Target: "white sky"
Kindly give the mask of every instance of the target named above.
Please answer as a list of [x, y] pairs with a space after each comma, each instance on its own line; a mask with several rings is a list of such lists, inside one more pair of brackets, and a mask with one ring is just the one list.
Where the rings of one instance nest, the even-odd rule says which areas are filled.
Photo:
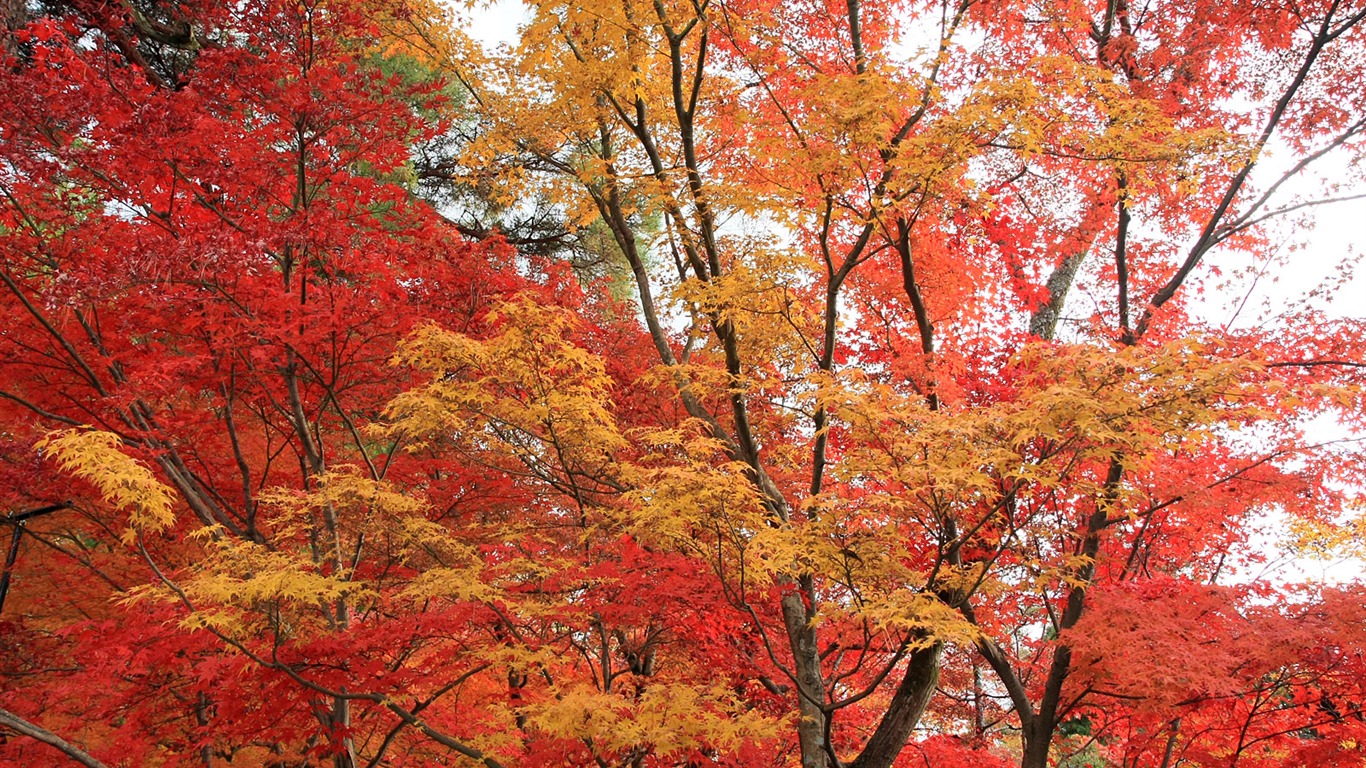
[[483, 44], [486, 49], [492, 49], [502, 45], [513, 45], [519, 40], [518, 26], [528, 18], [528, 9], [521, 0], [496, 0], [495, 2], [477, 3], [468, 13], [468, 25], [467, 30], [471, 37]]

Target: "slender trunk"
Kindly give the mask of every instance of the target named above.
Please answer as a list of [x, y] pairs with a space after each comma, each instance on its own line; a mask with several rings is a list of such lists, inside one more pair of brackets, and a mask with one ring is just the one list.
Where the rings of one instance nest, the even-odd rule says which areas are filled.
[[333, 757], [333, 768], [356, 768], [357, 763], [355, 755], [354, 741], [348, 733], [351, 722], [349, 700], [338, 698], [333, 701], [331, 717], [331, 724], [332, 728], [345, 734], [341, 740], [341, 750], [335, 753]]
[[2, 573], [0, 573], [0, 611], [3, 611], [3, 607], [9, 588], [12, 572], [17, 561], [24, 530], [21, 523], [14, 523], [12, 537], [7, 553]]
[[786, 593], [781, 602], [782, 613], [794, 660], [799, 714], [798, 730], [802, 768], [827, 768], [829, 764], [826, 742], [826, 715], [822, 708], [824, 701], [824, 685], [815, 628], [811, 625], [810, 616], [801, 595], [795, 591]]
[[985, 735], [986, 726], [985, 717], [985, 702], [984, 697], [985, 693], [982, 686], [982, 676], [979, 659], [973, 658], [973, 695], [974, 717], [974, 736], [979, 739]]
[[28, 17], [27, 4], [25, 0], [0, 0], [0, 56], [13, 56], [17, 57], [21, 54], [21, 50], [16, 33], [28, 24]]
[[35, 739], [60, 751], [73, 761], [90, 768], [108, 768], [105, 764], [90, 755], [80, 748], [70, 743], [56, 734], [3, 709], [0, 709], [0, 725], [13, 732]]
[[1169, 737], [1165, 748], [1162, 762], [1159, 768], [1169, 768], [1171, 763], [1178, 737], [1180, 732], [1181, 719], [1179, 717], [1171, 721]]
[[[1111, 459], [1102, 499], [1089, 517], [1078, 553], [1085, 564], [1074, 573], [1075, 584], [1069, 592], [1058, 626], [1059, 633], [1073, 628], [1084, 614], [1086, 593], [1095, 575], [1095, 566], [1100, 552], [1101, 538], [1109, 515], [1118, 502], [1120, 485], [1124, 472], [1122, 462], [1117, 457]], [[1052, 739], [1060, 719], [1066, 712], [1060, 713], [1063, 686], [1071, 670], [1071, 648], [1060, 642], [1055, 648], [1037, 713], [1023, 729], [1025, 745], [1021, 768], [1048, 768], [1048, 756]]]
[[1037, 308], [1031, 317], [1030, 332], [1041, 339], [1050, 340], [1054, 338], [1065, 300], [1075, 277], [1087, 254], [1086, 250], [1080, 250], [1064, 259], [1054, 270], [1046, 282], [1048, 300]]
[[[197, 698], [195, 713], [197, 726], [206, 731], [210, 723], [210, 711], [212, 703], [207, 695], [201, 692]], [[206, 742], [200, 748], [200, 760], [205, 768], [212, 768], [213, 754], [211, 743]]]
[[849, 764], [849, 768], [890, 768], [909, 739], [913, 730], [927, 707], [936, 688], [939, 674], [942, 643], [935, 642], [912, 652], [903, 678], [893, 696], [892, 701], [874, 733], [859, 756]]

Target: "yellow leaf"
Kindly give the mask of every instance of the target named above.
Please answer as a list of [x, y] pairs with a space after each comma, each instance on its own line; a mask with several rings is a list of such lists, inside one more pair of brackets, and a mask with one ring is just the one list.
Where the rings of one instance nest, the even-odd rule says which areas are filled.
[[124, 541], [131, 541], [136, 533], [164, 530], [174, 522], [173, 505], [175, 497], [174, 491], [159, 481], [146, 465], [121, 451], [122, 440], [116, 434], [95, 430], [69, 429], [50, 433], [36, 445], [39, 449], [53, 457], [61, 468], [95, 485], [106, 501], [129, 514], [130, 529], [125, 532]]

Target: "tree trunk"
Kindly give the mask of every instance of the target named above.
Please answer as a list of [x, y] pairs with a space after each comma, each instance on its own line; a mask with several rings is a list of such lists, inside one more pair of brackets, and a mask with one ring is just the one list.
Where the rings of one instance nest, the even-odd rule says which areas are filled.
[[1024, 748], [1021, 761], [1021, 768], [1049, 768], [1048, 760], [1051, 744], [1051, 737], [1055, 727], [1053, 723], [1046, 723], [1037, 718], [1032, 727], [1024, 729]]
[[826, 717], [822, 707], [824, 703], [824, 685], [815, 628], [811, 624], [807, 609], [799, 592], [790, 591], [782, 598], [781, 607], [793, 657], [799, 712], [798, 730], [802, 768], [828, 768], [829, 763], [826, 742]]
[[7, 56], [19, 56], [20, 50], [15, 33], [29, 22], [26, 0], [0, 0], [0, 55]]
[[929, 703], [937, 684], [942, 643], [936, 642], [912, 652], [904, 676], [893, 696], [892, 701], [873, 735], [857, 758], [849, 764], [849, 768], [890, 768], [906, 743]]
[[84, 751], [51, 732], [3, 709], [0, 709], [0, 725], [12, 731], [27, 736], [57, 749], [76, 762], [89, 768], [108, 768], [107, 766]]

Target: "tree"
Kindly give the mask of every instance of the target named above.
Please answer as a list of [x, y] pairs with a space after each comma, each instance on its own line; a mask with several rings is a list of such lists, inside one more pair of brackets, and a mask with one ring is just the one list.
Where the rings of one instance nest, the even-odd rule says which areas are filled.
[[[384, 698], [399, 689], [427, 697], [413, 674], [440, 676], [432, 691], [469, 672], [456, 657], [430, 654], [423, 614], [402, 615], [394, 634], [356, 630], [355, 597], [347, 584], [360, 568], [385, 579], [399, 548], [363, 488], [380, 488], [392, 448], [362, 431], [400, 387], [387, 362], [396, 341], [424, 321], [462, 328], [505, 292], [555, 293], [553, 278], [533, 286], [507, 266], [507, 251], [466, 244], [405, 189], [410, 146], [438, 133], [441, 88], [386, 71], [379, 19], [396, 8], [361, 4], [265, 3], [231, 7], [175, 5], [202, 41], [177, 82], [131, 53], [149, 44], [135, 8], [87, 19], [79, 3], [33, 22], [24, 33], [25, 58], [6, 67], [3, 247], [7, 329], [3, 352], [7, 471], [15, 503], [72, 496], [75, 508], [28, 524], [29, 539], [6, 610], [7, 705], [117, 765], [241, 759], [292, 765], [307, 753], [329, 754], [335, 765], [355, 765], [357, 738], [375, 739], [365, 759], [377, 758], [386, 732], [410, 724], [437, 734], [417, 705]], [[218, 584], [243, 606], [241, 616], [198, 614], [138, 597], [140, 588], [184, 577], [187, 601]], [[330, 681], [299, 675], [311, 664], [333, 662], [391, 684], [324, 692]], [[248, 638], [270, 638], [255, 661], [223, 653]], [[290, 494], [343, 494], [319, 508], [287, 503]], [[323, 648], [349, 635], [370, 638], [341, 656]], [[13, 759], [26, 764], [53, 758], [27, 744]], [[297, 571], [298, 583], [262, 583]]]
[[[1258, 526], [1288, 530], [1302, 552], [1350, 550], [1360, 528], [1363, 326], [1308, 301], [1250, 324], [1214, 323], [1192, 293], [1238, 256], [1264, 257], [1302, 213], [1355, 192], [1292, 197], [1294, 182], [1325, 162], [1354, 166], [1363, 148], [1362, 8], [1333, 0], [1315, 5], [911, 3], [587, 2], [534, 4], [519, 49], [488, 58], [445, 27], [431, 5], [345, 1], [55, 7], [15, 36], [3, 95], [6, 330], [0, 370], [13, 510], [73, 503], [28, 525], [5, 616], [5, 719], [18, 734], [0, 760], [49, 759], [56, 743], [106, 763], [507, 765], [1116, 766], [1360, 764], [1363, 590], [1257, 576]], [[416, 196], [424, 170], [449, 174], [516, 217], [518, 200], [537, 200], [630, 274], [632, 300], [524, 239], [518, 252], [481, 226], [454, 226]], [[449, 162], [425, 163], [460, 98], [468, 114]], [[1346, 437], [1317, 440], [1308, 427], [1329, 418]]]
[[[1044, 766], [1063, 726], [1107, 693], [1074, 688], [1072, 642], [1092, 588], [1169, 574], [1190, 583], [1215, 579], [1257, 512], [1272, 509], [1326, 523], [1359, 480], [1355, 453], [1306, 444], [1296, 415], [1325, 408], [1356, 424], [1360, 323], [1331, 323], [1311, 309], [1256, 330], [1211, 326], [1181, 304], [1195, 273], [1216, 250], [1259, 252], [1277, 235], [1260, 227], [1331, 198], [1277, 198], [1295, 177], [1327, 157], [1357, 157], [1363, 124], [1355, 82], [1363, 9], [1347, 5], [1220, 9], [1185, 3], [1087, 8], [999, 4], [536, 3], [519, 52], [484, 68], [496, 130], [485, 140], [491, 154], [514, 148], [539, 157], [543, 183], [610, 225], [637, 278], [644, 321], [690, 415], [706, 424], [727, 460], [743, 463], [774, 527], [740, 536], [777, 580], [784, 628], [763, 633], [774, 665], [786, 670], [798, 710], [802, 764], [890, 765], [931, 699], [945, 644], [974, 647], [1019, 724], [1024, 766]], [[1095, 310], [1057, 333], [1078, 274]], [[1293, 156], [1282, 176], [1252, 177], [1272, 144]], [[666, 233], [648, 237], [631, 220], [650, 210], [666, 216]], [[650, 269], [645, 252], [671, 253], [677, 276]], [[910, 28], [931, 44], [921, 56], [897, 47]], [[974, 685], [979, 739], [987, 691]], [[734, 585], [728, 593], [741, 611], [758, 611]]]

